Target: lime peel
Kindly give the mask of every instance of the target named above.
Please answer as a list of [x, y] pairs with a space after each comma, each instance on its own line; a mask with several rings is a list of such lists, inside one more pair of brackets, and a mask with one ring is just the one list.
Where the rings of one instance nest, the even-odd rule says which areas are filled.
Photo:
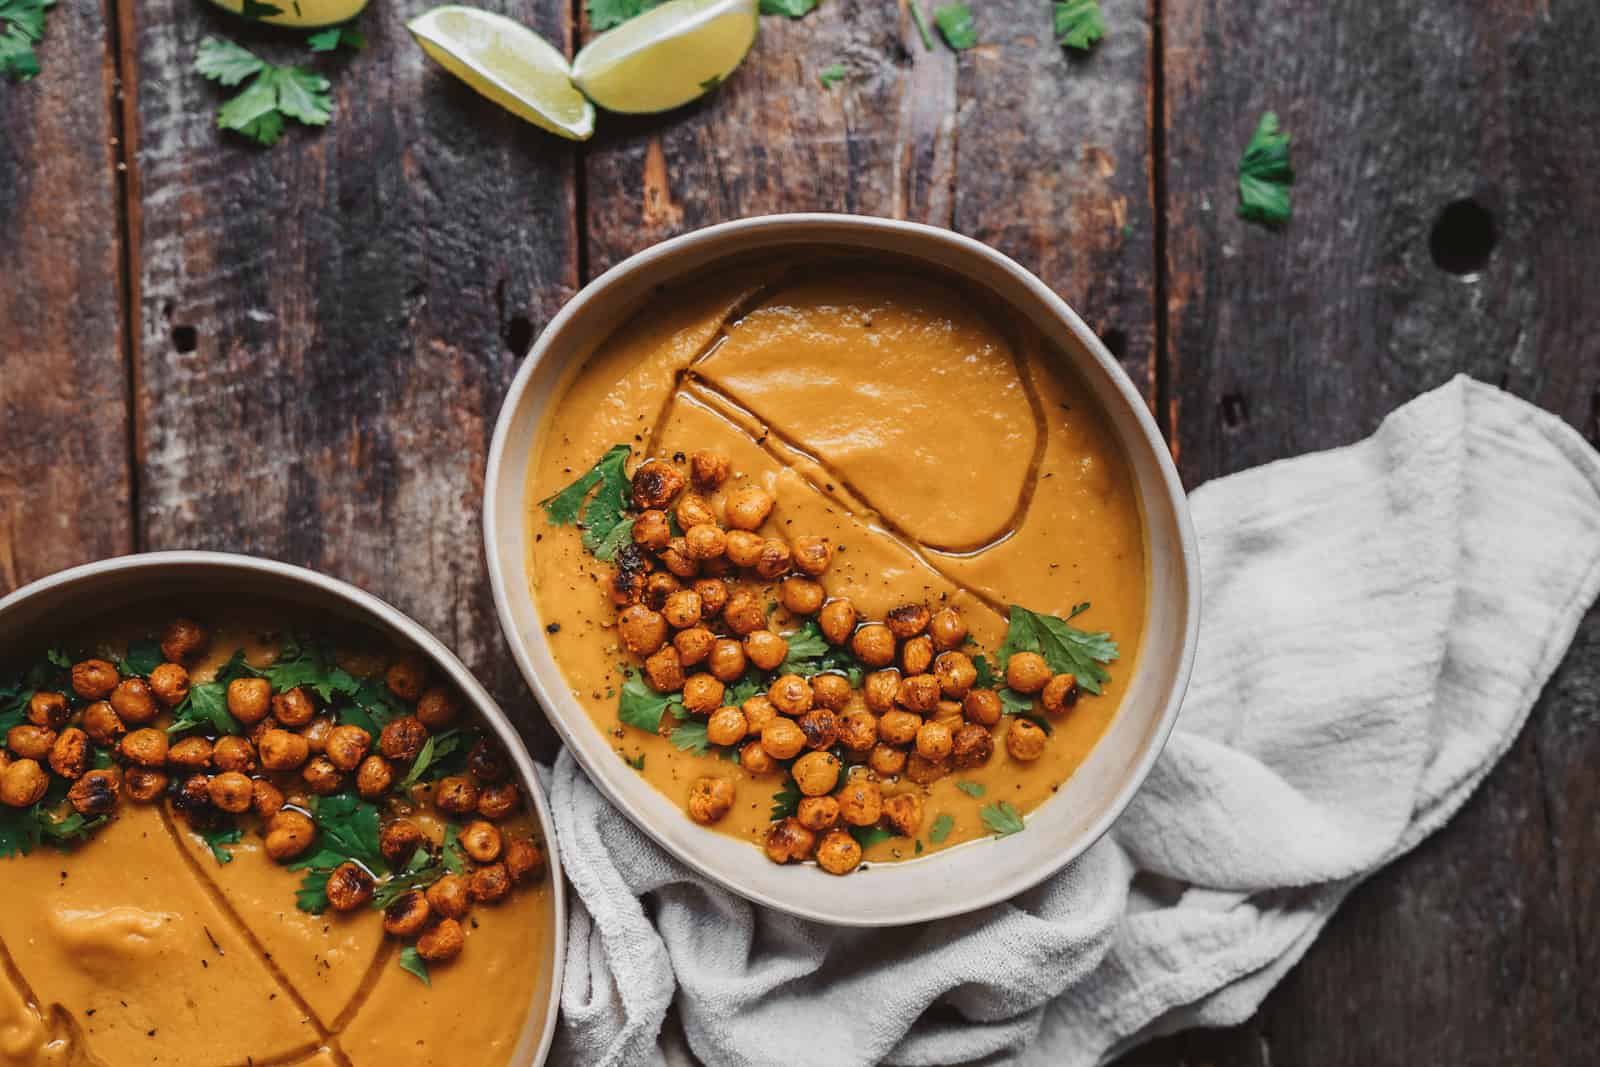
[[572, 78], [587, 97], [601, 107], [614, 112], [642, 114], [656, 113], [683, 106], [721, 84], [739, 66], [755, 42], [759, 27], [758, 0], [670, 0], [596, 37], [579, 52], [572, 65]]

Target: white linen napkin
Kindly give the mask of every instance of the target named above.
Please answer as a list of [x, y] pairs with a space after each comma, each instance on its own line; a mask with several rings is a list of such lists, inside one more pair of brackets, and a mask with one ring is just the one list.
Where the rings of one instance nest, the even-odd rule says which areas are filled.
[[1417, 843], [1452, 815], [1511, 742], [1600, 588], [1600, 456], [1558, 419], [1495, 389], [1460, 377], [1393, 413], [1374, 436], [1353, 446], [1273, 464], [1206, 484], [1190, 497], [1202, 555], [1203, 613], [1197, 664], [1180, 721], [1152, 775], [1111, 833], [1071, 866], [1018, 899], [963, 917], [899, 930], [837, 930], [763, 910], [685, 870], [604, 800], [563, 751], [552, 776], [552, 806], [574, 899], [556, 1062], [602, 1066], [659, 1063], [661, 1023], [674, 1002], [691, 1052], [706, 1064], [949, 1064], [990, 1056], [1041, 1067], [1099, 1064], [1139, 1041], [1189, 1026], [1234, 1024], [1250, 1015], [1358, 882]]

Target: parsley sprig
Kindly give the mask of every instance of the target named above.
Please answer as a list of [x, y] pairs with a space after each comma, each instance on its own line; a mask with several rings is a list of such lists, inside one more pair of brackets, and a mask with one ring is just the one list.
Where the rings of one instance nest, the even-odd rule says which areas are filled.
[[1069, 623], [1090, 606], [1086, 603], [1076, 606], [1067, 619], [1033, 612], [1018, 605], [1010, 605], [1008, 634], [997, 655], [1000, 663], [1007, 663], [1013, 653], [1027, 651], [1041, 653], [1053, 672], [1074, 674], [1080, 688], [1091, 694], [1099, 695], [1110, 676], [1102, 665], [1117, 660], [1120, 651], [1108, 632], [1084, 632]]
[[1020, 812], [1010, 803], [1003, 800], [980, 809], [980, 815], [986, 827], [997, 837], [1004, 837], [1022, 831], [1025, 827], [1025, 822]]
[[209, 36], [200, 42], [194, 67], [198, 73], [226, 87], [235, 87], [249, 78], [250, 84], [218, 108], [217, 127], [233, 130], [267, 147], [279, 141], [288, 118], [310, 126], [325, 126], [332, 118], [333, 106], [328, 79], [302, 67], [271, 65], [232, 41]]
[[954, 3], [935, 9], [934, 14], [935, 22], [942, 37], [951, 48], [958, 51], [972, 48], [979, 42], [972, 9], [965, 3]]
[[317, 831], [316, 849], [289, 866], [290, 870], [307, 872], [296, 895], [297, 906], [303, 911], [320, 915], [329, 905], [326, 890], [329, 874], [344, 862], [355, 861], [379, 878], [389, 873], [379, 845], [380, 818], [378, 808], [353, 793], [339, 793], [319, 799], [312, 814]]
[[1269, 226], [1278, 226], [1288, 222], [1292, 213], [1291, 189], [1295, 177], [1290, 158], [1290, 134], [1280, 132], [1278, 116], [1271, 110], [1263, 114], [1239, 164], [1239, 214], [1242, 218]]
[[609, 449], [590, 469], [562, 490], [539, 502], [552, 525], [579, 525], [584, 547], [599, 560], [610, 560], [628, 539], [618, 529], [626, 523], [631, 531], [631, 521], [626, 518], [630, 489], [625, 464], [632, 451], [627, 444], [618, 444]]
[[7, 75], [17, 81], [27, 81], [41, 73], [34, 46], [43, 38], [46, 10], [54, 4], [54, 0], [0, 0], [0, 74]]
[[1105, 35], [1105, 23], [1099, 0], [1058, 0], [1054, 4], [1054, 29], [1058, 44], [1081, 51], [1087, 51]]

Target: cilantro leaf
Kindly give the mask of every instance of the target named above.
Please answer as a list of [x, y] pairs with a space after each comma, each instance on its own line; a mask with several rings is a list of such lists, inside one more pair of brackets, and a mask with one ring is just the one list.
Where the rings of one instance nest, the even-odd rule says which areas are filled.
[[461, 752], [464, 738], [457, 729], [429, 736], [422, 746], [409, 771], [399, 784], [398, 788], [402, 793], [423, 780], [435, 780], [446, 775], [449, 765], [447, 758]]
[[1289, 220], [1292, 212], [1291, 189], [1295, 178], [1290, 159], [1290, 134], [1280, 133], [1277, 113], [1268, 110], [1262, 116], [1255, 132], [1248, 143], [1239, 165], [1239, 214], [1242, 218], [1271, 226], [1281, 225]]
[[629, 504], [630, 487], [625, 464], [631, 453], [629, 446], [621, 444], [612, 447], [586, 472], [562, 490], [540, 502], [553, 526], [578, 524], [582, 529], [584, 548], [595, 555], [604, 547], [613, 555], [621, 544], [611, 544], [611, 536], [620, 523]]
[[426, 986], [431, 986], [431, 981], [426, 962], [421, 958], [416, 946], [407, 946], [401, 950], [398, 956], [398, 961], [401, 969], [415, 976]]
[[303, 124], [317, 126], [326, 125], [332, 116], [333, 103], [329, 94], [330, 84], [325, 77], [300, 67], [276, 67], [268, 74], [276, 89], [278, 110], [287, 117], [295, 119]]
[[787, 777], [781, 789], [773, 795], [773, 804], [770, 815], [770, 820], [775, 822], [794, 815], [797, 811], [801, 795], [796, 782], [792, 777]]
[[313, 814], [317, 835], [316, 851], [289, 865], [288, 869], [308, 871], [296, 895], [299, 909], [319, 915], [328, 905], [326, 890], [327, 877], [334, 868], [347, 861], [355, 861], [380, 878], [389, 872], [379, 845], [380, 816], [377, 807], [360, 799], [355, 793], [340, 793], [319, 799]]
[[922, 39], [926, 50], [932, 51], [935, 45], [919, 0], [908, 0], [908, 5], [910, 9], [913, 21]]
[[242, 840], [242, 833], [237, 827], [219, 830], [200, 831], [200, 835], [205, 841], [219, 865], [225, 865], [231, 862], [234, 858], [231, 852], [222, 846], [226, 845], [237, 844]]
[[873, 845], [897, 836], [893, 831], [881, 826], [870, 826], [866, 827], [850, 826], [847, 830], [864, 850]]
[[818, 0], [760, 0], [759, 7], [760, 14], [767, 15], [780, 15], [795, 19], [800, 18], [817, 7]]
[[763, 694], [769, 686], [763, 674], [758, 668], [750, 667], [742, 677], [724, 689], [723, 705], [727, 706], [737, 706], [754, 697]]
[[672, 744], [680, 750], [690, 752], [695, 755], [704, 755], [708, 751], [709, 743], [706, 724], [698, 721], [690, 721], [675, 727], [669, 738]]
[[1105, 26], [1103, 14], [1098, 0], [1058, 0], [1054, 4], [1054, 30], [1058, 44], [1082, 51], [1087, 51], [1105, 35]]
[[239, 132], [265, 146], [275, 144], [283, 130], [283, 117], [277, 109], [277, 92], [272, 80], [264, 76], [264, 72], [256, 77], [241, 93], [224, 103], [218, 110], [217, 127]]
[[919, 855], [924, 851], [924, 847], [920, 839], [916, 839], [914, 842], [914, 853]]
[[635, 674], [628, 679], [621, 688], [619, 704], [619, 719], [625, 724], [654, 733], [659, 731], [662, 716], [671, 704], [681, 705], [681, 698], [676, 694], [658, 694], [639, 676]]
[[974, 798], [980, 798], [985, 795], [986, 787], [979, 783], [963, 781], [956, 783], [956, 787], [965, 794]]
[[955, 3], [935, 9], [934, 18], [940, 32], [949, 46], [958, 51], [972, 48], [979, 42], [971, 8], [965, 3]]
[[366, 41], [363, 34], [348, 23], [342, 25], [332, 26], [312, 34], [306, 40], [311, 51], [321, 53], [336, 51], [342, 45], [358, 51], [365, 47]]
[[[327, 79], [305, 68], [271, 66], [235, 43], [208, 36], [200, 43], [194, 67], [200, 74], [231, 88], [251, 76], [250, 84], [218, 108], [217, 127], [234, 130], [268, 147], [280, 138], [286, 118], [293, 118], [306, 125], [323, 126], [331, 119], [333, 106]], [[269, 5], [254, 5], [271, 15], [282, 11]], [[245, 15], [249, 16], [253, 0], [245, 0]]]
[[784, 635], [788, 645], [788, 651], [784, 660], [776, 670], [776, 674], [794, 673], [808, 678], [821, 673], [836, 672], [846, 674], [852, 687], [859, 688], [864, 680], [864, 668], [847, 648], [829, 646], [816, 621], [808, 621], [800, 630]]
[[658, 5], [662, 0], [587, 0], [587, 9], [591, 28], [596, 31], [608, 29], [621, 24]]
[[146, 639], [139, 639], [129, 643], [125, 655], [116, 661], [116, 666], [119, 673], [125, 676], [138, 676], [147, 677], [166, 660], [157, 641]]
[[348, 694], [356, 708], [365, 713], [380, 730], [396, 719], [410, 714], [409, 710], [402, 705], [379, 676], [361, 679], [353, 693]]
[[997, 837], [1004, 837], [1019, 832], [1025, 828], [1024, 820], [1016, 808], [1007, 801], [1001, 801], [996, 804], [991, 804], [980, 809], [980, 815], [985, 825]]
[[192, 685], [189, 693], [174, 711], [174, 719], [167, 729], [168, 733], [174, 735], [198, 728], [221, 735], [243, 735], [244, 727], [227, 711], [226, 696], [226, 684], [219, 681]]
[[376, 886], [371, 906], [380, 910], [386, 908], [395, 900], [407, 892], [423, 889], [437, 881], [446, 874], [442, 854], [437, 855], [426, 849], [419, 848], [412, 856], [403, 871], [385, 879]]
[[330, 906], [326, 893], [326, 888], [333, 867], [309, 869], [296, 892], [296, 904], [298, 909], [314, 915], [320, 915]]
[[819, 73], [819, 80], [824, 89], [831, 89], [847, 77], [847, 71], [842, 63], [836, 62], [824, 68]]
[[290, 635], [284, 639], [278, 656], [272, 664], [255, 672], [270, 681], [274, 690], [280, 692], [299, 687], [313, 690], [326, 702], [332, 701], [336, 694], [352, 697], [363, 689], [360, 682], [336, 664], [332, 649], [307, 637]]
[[237, 85], [247, 78], [264, 70], [267, 64], [245, 48], [231, 41], [207, 35], [200, 43], [197, 50], [194, 69], [203, 76], [229, 87]]
[[33, 46], [41, 40], [44, 32], [46, 9], [54, 4], [54, 0], [0, 0], [0, 74], [8, 75], [17, 81], [27, 81], [41, 72], [37, 56]]
[[616, 524], [606, 536], [593, 548], [592, 553], [596, 559], [605, 562], [611, 562], [619, 550], [631, 542], [634, 519], [628, 519]]
[[976, 676], [973, 687], [979, 689], [991, 689], [995, 687], [996, 678], [986, 656], [980, 654], [971, 657], [976, 671]]
[[940, 813], [935, 819], [930, 828], [929, 839], [936, 844], [943, 843], [948, 837], [954, 825], [953, 817], [946, 813]]
[[[1022, 651], [1039, 652], [1053, 672], [1073, 674], [1084, 692], [1100, 695], [1102, 686], [1111, 676], [1101, 665], [1117, 660], [1119, 654], [1117, 646], [1108, 632], [1088, 632], [1075, 628], [1066, 620], [1053, 616], [1038, 614], [1016, 605], [1009, 607], [1009, 627], [1005, 641], [997, 654], [1002, 663], [1008, 662], [1012, 654]], [[1083, 605], [1073, 611], [1073, 618], [1088, 606]]]
[[0, 807], [0, 859], [18, 855], [27, 855], [43, 843], [65, 850], [86, 839], [109, 821], [108, 817], [87, 818], [69, 808], [61, 815], [69, 785], [65, 779], [53, 778], [46, 796], [30, 807], [21, 809]]

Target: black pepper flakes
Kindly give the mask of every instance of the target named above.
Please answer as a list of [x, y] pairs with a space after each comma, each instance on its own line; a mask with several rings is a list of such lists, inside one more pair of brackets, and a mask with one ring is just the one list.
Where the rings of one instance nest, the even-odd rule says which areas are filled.
[[546, 632], [550, 634], [555, 634], [561, 632], [561, 624], [557, 622], [552, 622], [546, 626]]

